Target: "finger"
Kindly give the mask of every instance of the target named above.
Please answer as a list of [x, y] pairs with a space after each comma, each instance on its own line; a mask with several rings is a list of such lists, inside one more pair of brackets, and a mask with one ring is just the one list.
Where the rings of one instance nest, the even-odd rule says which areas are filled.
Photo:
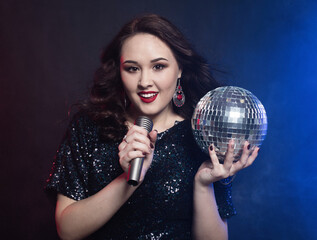
[[[259, 148], [257, 147], [252, 151], [252, 150], [248, 144], [245, 144], [243, 151], [243, 153], [240, 160], [235, 163], [234, 164], [231, 170], [232, 170], [232, 174], [236, 174], [239, 171], [245, 168], [251, 166], [258, 154]], [[247, 155], [246, 160], [244, 160], [245, 156], [243, 156], [244, 154]], [[250, 156], [251, 151], [252, 153]]]
[[123, 150], [127, 144], [125, 141], [123, 141], [119, 144], [118, 148], [119, 152]]
[[145, 144], [150, 150], [151, 148], [151, 142], [148, 135], [144, 135], [136, 132], [128, 138], [131, 138], [127, 140], [130, 142], [128, 143], [140, 142], [138, 143]]
[[124, 157], [128, 152], [128, 147], [127, 149], [128, 144], [127, 143], [123, 141], [118, 147], [119, 150], [118, 155], [120, 159]]
[[259, 149], [260, 151], [259, 147], [256, 147], [250, 156], [249, 156], [247, 164], [246, 163], [245, 167], [248, 167], [253, 164], [254, 161], [258, 155]]
[[239, 160], [233, 164], [231, 171], [234, 174], [244, 168], [247, 164], [249, 156], [251, 151], [250, 150], [250, 146], [251, 146], [248, 141], [244, 141], [246, 142], [244, 143], [241, 156]]
[[220, 164], [218, 158], [216, 154], [214, 145], [212, 143], [209, 147], [209, 154], [212, 166], [212, 167], [216, 166]]
[[140, 151], [144, 153], [149, 154], [151, 153], [151, 147], [146, 144], [135, 141], [134, 141], [131, 143], [127, 144], [127, 147], [126, 145], [125, 149], [127, 152], [132, 151]]
[[127, 152], [125, 159], [126, 160], [129, 162], [131, 162], [131, 160], [137, 158], [141, 157], [145, 157], [145, 154], [141, 151], [131, 151]]
[[137, 158], [141, 158], [145, 157], [145, 156], [142, 151], [128, 151], [130, 152], [126, 152], [126, 154], [125, 154], [119, 159], [120, 165], [121, 165], [123, 169], [128, 170], [130, 164], [133, 159]]
[[149, 135], [150, 143], [150, 147], [153, 149], [155, 145], [157, 138], [157, 134], [158, 134], [157, 130], [154, 130], [150, 132]]
[[129, 161], [125, 158], [121, 158], [120, 157], [119, 162], [123, 170], [126, 172], [129, 170], [130, 161]]
[[138, 132], [134, 132], [133, 134], [127, 135], [126, 136], [124, 139], [125, 142], [128, 143], [128, 144], [136, 141], [137, 142], [143, 143], [149, 146], [150, 148], [150, 141], [148, 136], [146, 135], [144, 135]]
[[138, 133], [145, 136], [148, 136], [148, 134], [147, 130], [142, 127], [135, 125], [133, 125], [129, 130], [127, 134], [127, 137], [134, 134], [134, 133]]
[[[119, 151], [118, 154], [120, 158], [126, 154], [127, 152], [132, 151], [140, 151], [144, 153], [142, 154], [150, 154], [152, 150], [151, 149], [149, 145], [151, 144], [146, 144], [141, 142], [135, 141], [133, 140], [132, 142], [128, 143], [127, 142], [123, 140], [118, 147]], [[149, 138], [148, 140], [145, 142], [149, 142]]]
[[223, 165], [226, 170], [230, 170], [231, 166], [232, 167], [234, 160], [234, 141], [235, 140], [231, 139], [228, 144], [228, 145], [224, 161]]

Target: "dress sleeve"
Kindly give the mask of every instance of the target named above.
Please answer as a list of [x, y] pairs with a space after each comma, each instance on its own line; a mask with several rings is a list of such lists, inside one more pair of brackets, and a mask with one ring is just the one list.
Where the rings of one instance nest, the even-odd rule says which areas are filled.
[[232, 197], [232, 177], [228, 177], [228, 178], [222, 180], [214, 183], [214, 190], [219, 213], [222, 218], [227, 219], [237, 214], [236, 211], [235, 207], [233, 206]]
[[47, 181], [45, 189], [46, 192], [52, 194], [60, 193], [66, 196], [75, 200], [80, 200], [88, 197], [88, 190], [87, 186], [88, 182], [88, 172], [87, 159], [89, 155], [89, 151], [83, 140], [84, 136], [84, 131], [82, 130], [84, 126], [82, 119], [78, 118], [74, 118], [69, 125], [66, 133], [60, 145], [55, 157], [50, 175]]

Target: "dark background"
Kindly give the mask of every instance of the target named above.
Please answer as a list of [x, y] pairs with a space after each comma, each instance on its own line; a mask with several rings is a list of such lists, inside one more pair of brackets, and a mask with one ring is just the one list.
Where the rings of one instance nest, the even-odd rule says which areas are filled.
[[125, 22], [140, 13], [151, 12], [163, 15], [176, 24], [210, 63], [227, 72], [219, 77], [226, 83], [248, 89], [258, 97], [266, 108], [269, 125], [267, 137], [262, 146], [259, 157], [251, 167], [239, 173], [234, 183], [233, 196], [238, 215], [229, 220], [229, 232], [231, 239], [317, 239], [316, 221], [317, 205], [316, 149], [317, 123], [316, 111], [317, 43], [317, 3], [312, 0], [256, 0], [153, 1], [61, 0], [48, 1], [44, 0], [12, 1], [5, 0], [0, 2], [0, 80], [1, 171], [0, 175], [1, 193], [1, 239], [56, 239], [54, 216], [54, 206], [45, 196], [43, 188], [50, 171], [52, 161], [68, 121], [68, 112], [72, 104], [86, 97], [95, 70], [99, 65], [99, 57], [102, 49]]

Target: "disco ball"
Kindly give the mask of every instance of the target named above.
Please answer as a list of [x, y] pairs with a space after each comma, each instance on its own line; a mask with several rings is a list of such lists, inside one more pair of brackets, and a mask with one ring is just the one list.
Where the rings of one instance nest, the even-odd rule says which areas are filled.
[[195, 140], [201, 149], [208, 154], [208, 148], [212, 142], [215, 148], [216, 153], [220, 162], [223, 162], [230, 138], [234, 140], [234, 161], [238, 161], [241, 157], [243, 146], [246, 140], [251, 144], [251, 150], [256, 146], [260, 146], [266, 135], [267, 131], [267, 118], [265, 109], [261, 102], [250, 92], [242, 88], [230, 86], [220, 87], [208, 92], [205, 96], [200, 99], [194, 111], [191, 121], [192, 129]]

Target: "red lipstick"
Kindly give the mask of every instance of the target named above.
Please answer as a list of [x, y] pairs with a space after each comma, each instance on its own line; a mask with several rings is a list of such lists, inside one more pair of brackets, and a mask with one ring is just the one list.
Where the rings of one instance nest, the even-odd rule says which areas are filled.
[[142, 101], [146, 103], [150, 103], [154, 101], [155, 101], [156, 98], [158, 94], [158, 92], [150, 91], [141, 91], [143, 92], [139, 92], [138, 94], [141, 100]]

